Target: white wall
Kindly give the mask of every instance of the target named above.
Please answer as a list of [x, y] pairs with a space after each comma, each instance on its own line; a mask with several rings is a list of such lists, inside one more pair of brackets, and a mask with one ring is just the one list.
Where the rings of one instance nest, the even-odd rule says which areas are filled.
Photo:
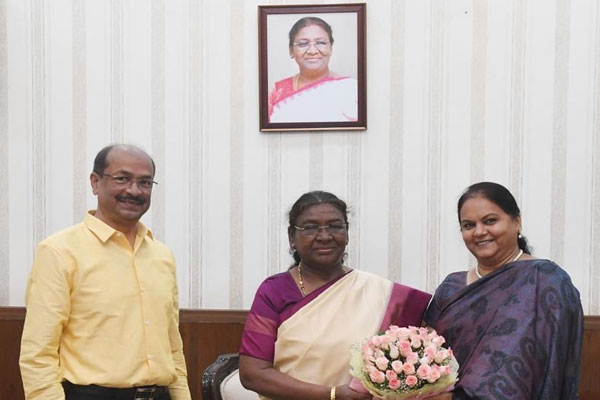
[[581, 292], [586, 313], [600, 315], [600, 9], [596, 0], [371, 0], [367, 5], [368, 130], [363, 132], [267, 133], [258, 132], [257, 4], [305, 4], [301, 1], [199, 0], [0, 0], [0, 305], [21, 305], [36, 243], [46, 235], [81, 220], [85, 211], [96, 205], [87, 180], [96, 151], [110, 142], [132, 142], [150, 150], [159, 168], [151, 212], [143, 219], [177, 255], [182, 308], [249, 308], [256, 287], [267, 275], [286, 269], [290, 261], [286, 236], [286, 211], [303, 191], [324, 188], [347, 200], [352, 209], [349, 264], [431, 292], [448, 272], [465, 269], [471, 260], [461, 241], [454, 207], [461, 190], [474, 181], [493, 180], [509, 186], [522, 206], [524, 229], [538, 256], [554, 259], [568, 271]]

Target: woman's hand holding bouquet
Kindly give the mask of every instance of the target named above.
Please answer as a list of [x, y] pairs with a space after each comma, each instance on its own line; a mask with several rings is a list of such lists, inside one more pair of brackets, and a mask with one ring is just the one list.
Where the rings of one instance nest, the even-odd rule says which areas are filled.
[[392, 325], [385, 333], [373, 336], [360, 346], [356, 346], [353, 350], [351, 361], [351, 373], [355, 377], [350, 385], [354, 390], [367, 391], [376, 398], [392, 400], [425, 399], [452, 390], [457, 379], [458, 364], [450, 349], [442, 348], [445, 339], [430, 328], [410, 326], [406, 328], [402, 328]]

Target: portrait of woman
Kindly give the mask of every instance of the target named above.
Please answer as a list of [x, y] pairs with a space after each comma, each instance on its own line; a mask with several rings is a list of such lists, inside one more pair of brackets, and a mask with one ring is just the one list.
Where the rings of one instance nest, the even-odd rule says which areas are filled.
[[482, 182], [469, 186], [459, 199], [457, 209], [460, 229], [465, 246], [476, 259], [476, 265], [467, 271], [451, 273], [439, 286], [426, 313], [425, 321], [445, 337], [460, 365], [459, 379], [452, 393], [436, 396], [436, 400], [490, 399], [539, 400], [557, 400], [578, 399], [577, 389], [583, 333], [583, 313], [578, 290], [574, 287], [568, 274], [554, 262], [534, 257], [522, 232], [520, 209], [512, 195], [504, 186], [490, 182]]
[[358, 92], [357, 79], [339, 74], [330, 69], [330, 60], [334, 53], [334, 38], [331, 25], [323, 19], [315, 16], [308, 16], [298, 19], [291, 28], [288, 35], [288, 45], [289, 57], [297, 65], [298, 73], [278, 81], [270, 88], [268, 100], [269, 108], [269, 122], [357, 121], [358, 116]]
[[259, 287], [245, 325], [240, 352], [239, 374], [242, 384], [262, 397], [275, 400], [370, 399], [370, 395], [352, 390], [348, 385], [351, 380], [349, 366], [351, 346], [393, 324], [401, 326], [419, 325], [430, 298], [429, 294], [350, 267], [344, 261], [348, 238], [348, 220], [346, 203], [331, 193], [320, 191], [304, 193], [294, 204], [289, 213], [288, 239], [294, 262], [286, 271], [267, 278]]

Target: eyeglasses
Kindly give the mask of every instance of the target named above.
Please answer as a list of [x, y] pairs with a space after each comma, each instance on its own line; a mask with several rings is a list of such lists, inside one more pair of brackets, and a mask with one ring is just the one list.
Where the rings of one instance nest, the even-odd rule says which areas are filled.
[[292, 226], [296, 229], [303, 235], [307, 237], [311, 237], [316, 236], [321, 232], [321, 229], [325, 230], [328, 234], [335, 235], [339, 235], [347, 233], [347, 224], [343, 223], [335, 223], [337, 224], [325, 225], [321, 226], [317, 225], [306, 225], [302, 227], [296, 226]]
[[309, 41], [303, 41], [291, 43], [299, 50], [302, 51], [306, 51], [313, 45], [320, 51], [325, 50], [327, 49], [330, 42], [326, 40], [318, 40], [313, 42]]
[[113, 175], [105, 173], [97, 173], [102, 177], [106, 176], [110, 177], [113, 182], [116, 186], [123, 187], [130, 187], [133, 183], [135, 181], [138, 187], [143, 190], [151, 190], [154, 184], [159, 184], [151, 179], [145, 178], [139, 178], [135, 179], [131, 176], [125, 175]]

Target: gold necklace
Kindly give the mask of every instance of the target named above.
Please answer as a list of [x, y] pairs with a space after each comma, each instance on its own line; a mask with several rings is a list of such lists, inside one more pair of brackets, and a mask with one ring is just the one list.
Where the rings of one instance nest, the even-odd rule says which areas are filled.
[[300, 262], [298, 266], [298, 274], [300, 290], [302, 294], [303, 297], [306, 297], [307, 293], [306, 293], [302, 276], [301, 268], [302, 264], [302, 262]]
[[[511, 262], [515, 262], [516, 261], [522, 256], [523, 252], [523, 251], [521, 248], [519, 252], [517, 255]], [[479, 265], [477, 265], [475, 271], [476, 274], [479, 279], [480, 279], [484, 276], [480, 274], [479, 269]]]
[[[298, 265], [298, 277], [300, 289], [301, 293], [303, 297], [306, 297], [307, 295], [304, 284], [301, 270], [302, 264], [301, 260], [300, 263]], [[346, 267], [342, 266], [342, 272], [345, 273], [347, 272]]]

